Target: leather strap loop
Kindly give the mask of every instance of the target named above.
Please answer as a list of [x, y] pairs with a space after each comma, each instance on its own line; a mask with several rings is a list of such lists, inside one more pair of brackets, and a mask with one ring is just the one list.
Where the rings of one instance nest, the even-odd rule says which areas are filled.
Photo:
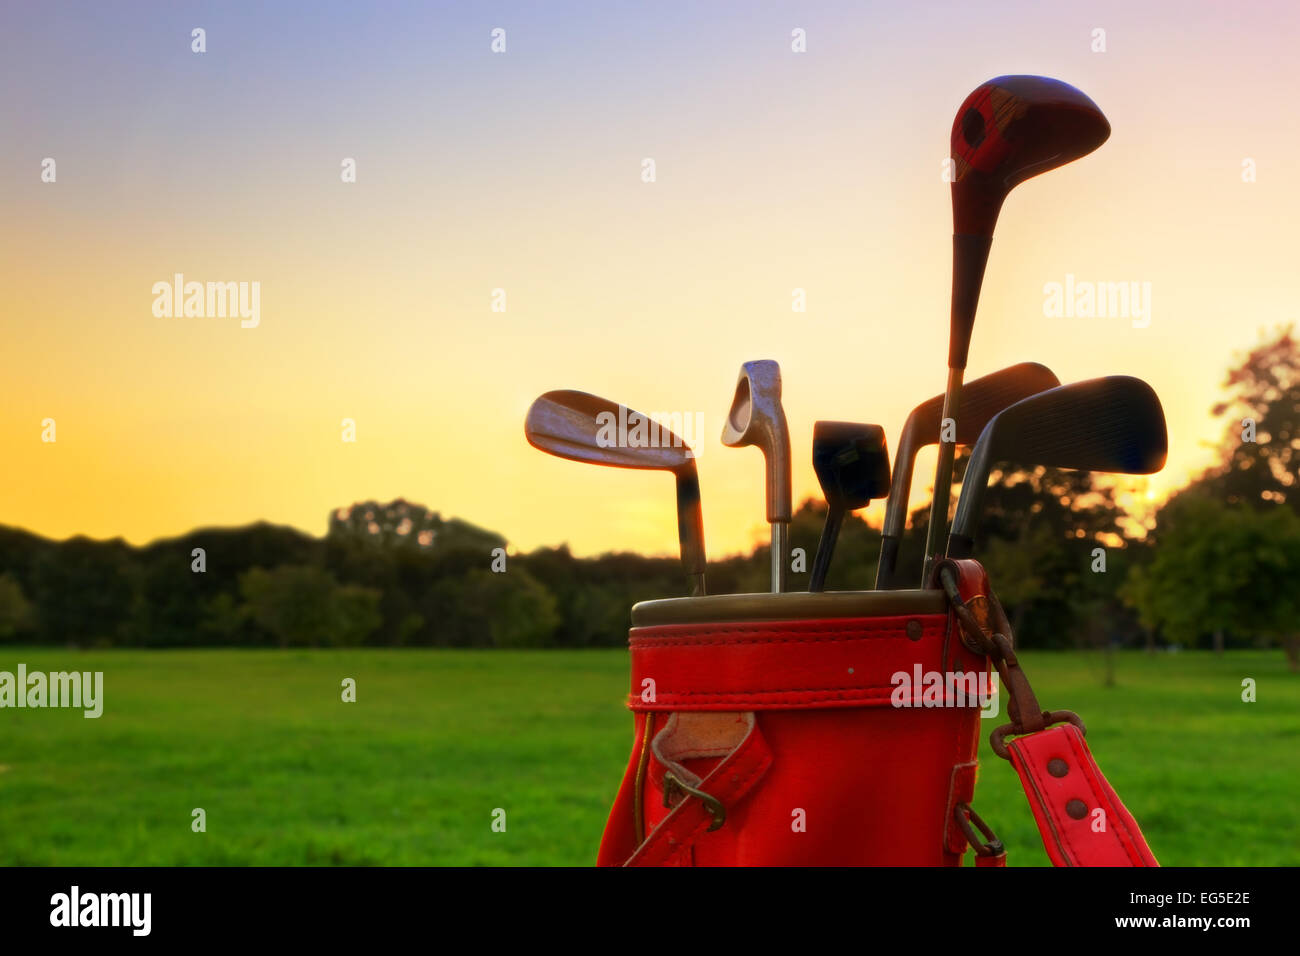
[[[715, 827], [717, 820], [715, 808], [696, 796], [686, 794], [625, 862], [624, 866], [654, 866], [665, 865], [684, 853], [702, 836]], [[751, 791], [772, 764], [772, 754], [759, 728], [755, 714], [745, 714], [749, 721], [749, 730], [740, 742], [694, 789], [708, 794], [727, 811]], [[656, 736], [656, 741], [665, 734], [666, 730]]]

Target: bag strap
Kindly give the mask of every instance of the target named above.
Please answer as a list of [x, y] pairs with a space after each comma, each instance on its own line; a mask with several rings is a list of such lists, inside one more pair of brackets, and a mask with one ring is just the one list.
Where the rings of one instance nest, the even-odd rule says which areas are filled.
[[[936, 564], [934, 583], [944, 589], [961, 626], [964, 644], [989, 656], [1009, 694], [1007, 711], [1011, 722], [996, 729], [989, 739], [995, 754], [1009, 761], [1017, 772], [1050, 860], [1057, 866], [1159, 866], [1137, 824], [1099, 768], [1084, 739], [1086, 729], [1081, 719], [1071, 711], [1042, 711], [1015, 654], [1010, 625], [990, 585], [985, 569], [974, 559], [946, 559]], [[1017, 739], [1007, 744], [1008, 735], [1018, 735]]]
[[1015, 740], [1005, 746], [1025, 792], [1049, 857], [1055, 866], [1118, 866], [1159, 867], [1136, 822], [1095, 763], [1079, 726], [1067, 722]]
[[[677, 712], [656, 736], [653, 746], [664, 767], [660, 782], [666, 805], [676, 804], [630, 856], [623, 866], [662, 866], [684, 857], [702, 835], [725, 825], [728, 811], [752, 789], [772, 764], [772, 755], [753, 712], [735, 715]], [[695, 721], [704, 722], [734, 716], [740, 718], [747, 725], [744, 735], [722, 758], [709, 774], [701, 780], [678, 763], [678, 756], [704, 755], [696, 741], [713, 731], [707, 725], [700, 728], [683, 726]]]

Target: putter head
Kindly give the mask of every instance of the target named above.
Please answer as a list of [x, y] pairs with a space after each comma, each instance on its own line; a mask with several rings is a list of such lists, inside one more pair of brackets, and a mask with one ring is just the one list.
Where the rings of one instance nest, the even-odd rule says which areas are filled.
[[885, 497], [889, 492], [890, 466], [884, 430], [879, 425], [825, 421], [817, 421], [814, 426], [812, 444], [813, 465], [828, 505], [844, 512], [852, 512], [864, 507], [871, 501]]
[[733, 400], [722, 430], [721, 442], [728, 447], [757, 446], [763, 453], [767, 464], [766, 499], [767, 522], [789, 522], [792, 515], [790, 457], [790, 444], [787, 424], [781, 401], [782, 390], [780, 369], [777, 361], [759, 360], [744, 363], [739, 375]]
[[1096, 149], [1110, 136], [1110, 124], [1095, 103], [1078, 89], [1059, 80], [1033, 75], [1012, 75], [993, 78], [972, 91], [957, 111], [951, 134], [951, 153], [954, 165], [952, 188], [955, 234], [991, 236], [1003, 200], [1015, 186], [1029, 178], [1068, 163]]
[[1060, 386], [1022, 400], [999, 413], [988, 423], [976, 444], [969, 461], [948, 544], [948, 557], [969, 557], [973, 551], [974, 537], [991, 468], [999, 461], [1063, 468], [1130, 474], [1151, 474], [1163, 468], [1167, 453], [1167, 432], [1161, 403], [1149, 384], [1129, 376], [1111, 376]]
[[[615, 402], [577, 390], [557, 390], [545, 393], [533, 402], [526, 416], [525, 433], [530, 444], [547, 453], [570, 460], [614, 467], [668, 471], [676, 473], [696, 470], [693, 452], [681, 439], [669, 430], [651, 422], [647, 417]], [[644, 420], [647, 440], [641, 441], [638, 426]]]

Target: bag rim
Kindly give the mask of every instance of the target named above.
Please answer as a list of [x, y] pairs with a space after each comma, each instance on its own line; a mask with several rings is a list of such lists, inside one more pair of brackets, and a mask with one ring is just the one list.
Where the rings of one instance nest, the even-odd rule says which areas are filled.
[[887, 591], [872, 591], [756, 593], [661, 599], [638, 602], [631, 610], [632, 626], [636, 628], [678, 624], [714, 623], [736, 621], [768, 621], [889, 616], [946, 614], [948, 610], [947, 598], [941, 589], [908, 589]]

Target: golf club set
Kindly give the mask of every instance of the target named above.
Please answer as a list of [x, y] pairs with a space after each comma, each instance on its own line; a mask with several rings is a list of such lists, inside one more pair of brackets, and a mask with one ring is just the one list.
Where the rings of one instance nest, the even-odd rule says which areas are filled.
[[[1163, 466], [1167, 441], [1163, 412], [1153, 390], [1137, 378], [1114, 376], [1063, 385], [1043, 364], [1021, 363], [967, 383], [963, 381], [978, 299], [998, 214], [1008, 193], [1022, 181], [1088, 154], [1108, 138], [1110, 126], [1090, 98], [1063, 82], [1034, 76], [1002, 76], [980, 86], [959, 108], [951, 136], [954, 233], [951, 324], [946, 391], [917, 406], [905, 420], [892, 468], [880, 425], [819, 420], [812, 431], [812, 463], [828, 505], [826, 523], [809, 573], [809, 593], [790, 593], [791, 447], [777, 362], [756, 360], [742, 365], [720, 439], [729, 447], [757, 446], [766, 463], [766, 517], [771, 526], [771, 592], [707, 595], [699, 481], [694, 453], [671, 431], [615, 402], [577, 391], [550, 391], [533, 402], [524, 427], [530, 444], [558, 457], [608, 466], [669, 471], [676, 479], [678, 531], [690, 596], [639, 601], [630, 609], [628, 706], [634, 721], [631, 753], [601, 841], [597, 865], [958, 865], [972, 848], [980, 866], [1005, 866], [1005, 847], [973, 809], [981, 721], [1004, 710], [1008, 721], [992, 731], [989, 748], [1014, 766], [1049, 858], [1058, 866], [1153, 866], [1159, 863], [1084, 743], [1084, 723], [1073, 711], [1043, 709], [1016, 655], [1014, 635], [982, 565], [972, 557], [988, 481], [1000, 464], [1148, 474]], [[844, 517], [880, 498], [888, 498], [875, 587], [822, 593]], [[932, 443], [939, 452], [921, 567], [899, 567], [916, 455]], [[955, 449], [971, 447], [951, 528], [947, 524]], [[1105, 813], [1106, 828], [1093, 826], [1096, 811]]]
[[[962, 102], [952, 128], [953, 267], [947, 384], [944, 392], [917, 406], [906, 419], [891, 472], [883, 428], [879, 425], [821, 421], [814, 425], [812, 462], [828, 505], [826, 522], [811, 570], [809, 592], [822, 591], [843, 517], [877, 499], [888, 498], [875, 589], [930, 586], [936, 560], [972, 556], [989, 474], [999, 463], [1150, 475], [1164, 466], [1167, 439], [1163, 410], [1151, 386], [1131, 376], [1110, 376], [1064, 385], [1043, 364], [1021, 363], [964, 384], [964, 375], [978, 301], [996, 222], [1005, 198], [1017, 184], [1091, 153], [1109, 137], [1110, 125], [1092, 99], [1068, 84], [1044, 76], [1002, 76], [984, 83]], [[658, 425], [654, 442], [610, 443], [608, 422], [644, 418], [618, 404], [581, 391], [563, 390], [542, 394], [528, 411], [524, 432], [532, 445], [555, 456], [606, 466], [670, 471], [676, 478], [679, 542], [691, 597], [705, 595], [705, 555], [699, 481], [693, 453], [680, 438]], [[787, 591], [789, 529], [792, 513], [790, 438], [781, 400], [781, 373], [776, 361], [762, 360], [743, 364], [721, 437], [724, 446], [758, 446], [766, 462], [766, 518], [771, 526], [771, 590]], [[898, 560], [916, 454], [929, 443], [939, 447], [922, 570], [914, 577], [899, 569]], [[957, 445], [973, 446], [950, 531], [947, 523], [955, 450]]]

